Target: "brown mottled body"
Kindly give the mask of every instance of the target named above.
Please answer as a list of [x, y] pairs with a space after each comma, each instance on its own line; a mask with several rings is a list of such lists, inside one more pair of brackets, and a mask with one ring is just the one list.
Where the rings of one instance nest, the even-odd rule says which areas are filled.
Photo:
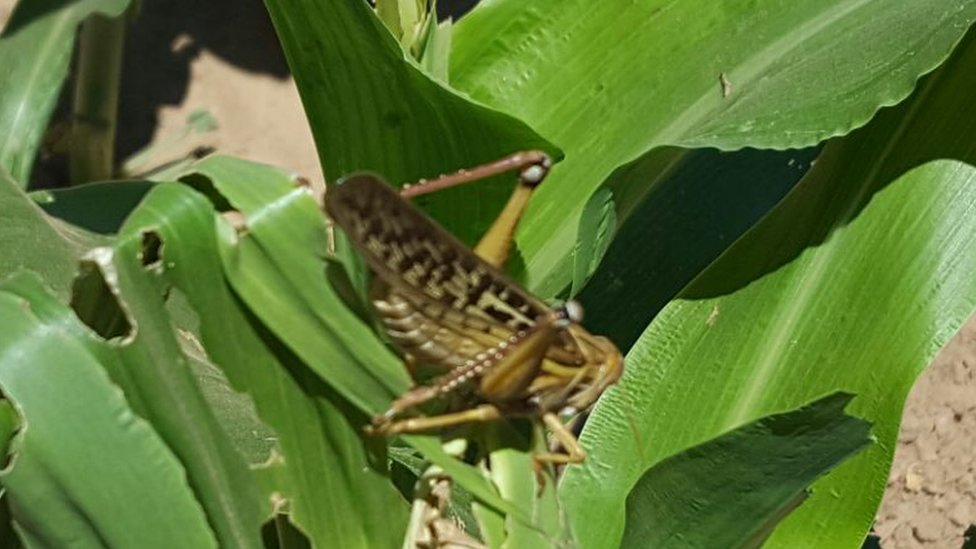
[[[375, 275], [370, 298], [387, 335], [408, 360], [432, 366], [447, 372], [428, 385], [417, 386], [397, 399], [386, 413], [375, 418], [370, 432], [388, 435], [400, 433], [430, 431], [462, 423], [516, 416], [538, 417], [551, 429], [568, 453], [537, 456], [540, 460], [554, 462], [581, 462], [585, 455], [556, 414], [563, 409], [588, 410], [606, 387], [617, 380], [622, 370], [622, 355], [608, 339], [590, 334], [579, 324], [583, 310], [575, 302], [553, 309], [498, 270], [508, 254], [514, 229], [532, 191], [551, 165], [543, 152], [525, 152], [480, 167], [407, 188], [402, 194], [408, 197], [517, 168], [520, 181], [505, 209], [473, 252], [374, 175], [354, 175], [327, 193], [326, 210], [348, 236]], [[400, 417], [424, 402], [463, 390], [475, 395], [469, 408], [436, 416]]]

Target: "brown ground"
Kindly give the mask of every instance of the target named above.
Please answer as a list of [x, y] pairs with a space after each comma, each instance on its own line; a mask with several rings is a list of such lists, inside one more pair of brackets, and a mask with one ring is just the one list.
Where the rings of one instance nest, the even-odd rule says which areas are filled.
[[962, 547], [964, 530], [976, 523], [976, 317], [973, 317], [937, 356], [915, 385], [906, 405], [894, 462], [883, 503], [878, 513], [876, 531], [885, 549], [916, 547], [957, 549]]
[[[201, 142], [215, 146], [222, 153], [287, 167], [314, 180], [322, 181], [322, 174], [299, 99], [260, 3], [219, 0], [202, 4], [184, 1], [142, 3], [143, 13], [132, 31], [124, 76], [119, 147], [124, 155], [147, 143], [157, 141], [182, 125], [189, 111], [204, 107], [215, 115], [221, 128], [201, 139], [185, 143], [184, 152]], [[893, 469], [875, 529], [885, 549], [913, 548], [961, 548], [965, 529], [976, 520], [976, 320], [975, 316], [936, 358], [915, 387], [907, 403]], [[0, 0], [0, 23], [5, 21], [14, 0]]]

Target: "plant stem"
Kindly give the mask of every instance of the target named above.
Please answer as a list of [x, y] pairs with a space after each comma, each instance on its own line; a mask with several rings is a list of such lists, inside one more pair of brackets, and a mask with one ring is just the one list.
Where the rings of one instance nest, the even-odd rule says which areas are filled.
[[82, 23], [79, 38], [79, 52], [73, 104], [70, 162], [71, 184], [112, 178], [114, 169], [114, 151], [122, 54], [127, 19], [126, 15], [112, 18], [94, 14]]

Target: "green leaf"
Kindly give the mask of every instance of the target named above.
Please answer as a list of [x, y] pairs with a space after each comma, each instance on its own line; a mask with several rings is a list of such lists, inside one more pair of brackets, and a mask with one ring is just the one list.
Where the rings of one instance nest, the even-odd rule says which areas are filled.
[[[429, 78], [403, 51], [365, 2], [342, 0], [284, 2], [269, 0], [267, 5], [301, 95], [327, 180], [333, 181], [354, 171], [369, 170], [380, 174], [393, 184], [402, 184], [477, 165], [522, 149], [544, 149], [555, 155], [556, 149], [522, 122], [465, 98]], [[462, 193], [446, 192], [423, 201], [443, 224], [469, 243], [484, 232], [510, 192], [515, 180], [511, 177], [498, 179], [498, 184], [479, 185]]]
[[[451, 85], [524, 120], [571, 151], [592, 155], [592, 148], [609, 148], [593, 136], [613, 136], [613, 143], [637, 154], [659, 145], [783, 148], [806, 147], [864, 124], [883, 106], [898, 103], [909, 95], [918, 77], [942, 64], [976, 17], [976, 3], [925, 0], [904, 4], [864, 4], [847, 0], [806, 3], [771, 0], [729, 6], [701, 0], [673, 4], [658, 0], [638, 3], [615, 0], [596, 2], [543, 0], [527, 4], [513, 0], [498, 0], [481, 4], [455, 26]], [[721, 73], [733, 84], [730, 95], [723, 97]], [[586, 138], [592, 143], [581, 149], [577, 143]], [[865, 47], [865, 36], [871, 37], [870, 47]], [[643, 123], [633, 123], [636, 112]]]
[[0, 169], [8, 171], [21, 187], [26, 187], [35, 158], [67, 73], [74, 42], [74, 30], [83, 19], [94, 13], [117, 17], [129, 6], [128, 0], [20, 0], [0, 36], [0, 165]]
[[106, 242], [106, 240], [46, 215], [18, 186], [16, 182], [0, 168], [0, 210], [3, 214], [3, 220], [0, 224], [0, 278], [22, 269], [36, 272], [62, 299], [67, 300], [77, 260], [86, 250]]
[[[400, 19], [400, 6], [403, 0], [379, 0], [374, 3], [374, 8], [377, 15], [392, 35], [399, 40], [402, 37], [403, 31]], [[416, 3], [412, 0], [408, 0], [412, 5]]]
[[[587, 207], [595, 210], [601, 202], [604, 209], [592, 215], [594, 221], [588, 222], [589, 215], [585, 212], [581, 223], [575, 260], [578, 273], [574, 281], [593, 275], [577, 298], [585, 305], [587, 326], [592, 332], [606, 335], [622, 349], [629, 349], [654, 316], [698, 274], [783, 198], [808, 170], [820, 149], [812, 148], [799, 151], [760, 151], [749, 149], [733, 152], [658, 149], [619, 171], [593, 197]], [[632, 212], [618, 211], [634, 201], [626, 195], [631, 189], [616, 184], [633, 178], [636, 171], [658, 179], [648, 197]], [[601, 261], [599, 250], [589, 251], [602, 243], [602, 238], [593, 239], [593, 235], [603, 230], [603, 218], [615, 215], [627, 219], [618, 229]], [[661, 156], [668, 156], [669, 168], [660, 170]], [[587, 229], [587, 222], [598, 226]]]
[[[317, 546], [376, 547], [396, 545], [406, 520], [406, 506], [384, 476], [374, 471], [355, 426], [362, 420], [263, 326], [229, 289], [222, 270], [217, 237], [218, 226], [223, 226], [205, 197], [181, 185], [166, 184], [157, 188], [127, 222], [131, 230], [157, 230], [162, 243], [162, 262], [166, 267], [163, 276], [182, 292], [199, 315], [202, 342], [212, 360], [219, 364], [235, 387], [251, 395], [259, 414], [275, 431], [281, 452], [270, 460], [280, 468], [265, 491], [269, 502], [290, 510], [292, 520]], [[278, 171], [240, 161], [237, 173], [248, 186], [275, 186], [287, 180]], [[204, 164], [231, 164], [231, 160], [216, 158]], [[313, 252], [304, 253], [311, 262], [320, 264]]]
[[156, 227], [139, 225], [133, 215], [123, 227], [113, 247], [93, 249], [82, 262], [82, 272], [76, 279], [72, 304], [86, 323], [117, 344], [118, 363], [107, 365], [109, 375], [122, 389], [134, 411], [149, 421], [184, 465], [189, 480], [207, 513], [219, 543], [240, 547], [260, 547], [260, 530], [269, 505], [260, 500], [257, 484], [245, 461], [217, 421], [215, 413], [204, 397], [189, 361], [182, 351], [173, 322], [166, 309], [164, 299], [167, 289], [156, 272], [165, 266], [161, 261], [162, 244]]
[[[328, 282], [328, 268], [323, 260], [328, 247], [324, 217], [304, 189], [296, 186], [279, 170], [228, 158], [212, 157], [200, 163], [190, 180], [199, 183], [201, 178], [247, 218], [246, 225], [236, 232], [228, 227], [222, 228], [219, 241], [224, 271], [234, 289], [263, 324], [294, 353], [298, 359], [362, 412], [374, 415], [384, 410], [395, 395], [409, 386], [409, 379], [401, 361], [382, 344], [369, 324], [350, 310]], [[493, 508], [518, 514], [526, 521], [528, 516], [500, 498], [477, 471], [444, 453], [435, 437], [403, 437], [473, 494]], [[363, 415], [354, 421], [358, 427], [366, 422]]]
[[[748, 146], [777, 148], [806, 147], [864, 124], [881, 107], [899, 102], [909, 94], [917, 78], [940, 65], [976, 17], [976, 1], [923, 0], [897, 4], [835, 0], [815, 3], [768, 0], [730, 5], [703, 0], [681, 2], [612, 0], [599, 2], [552, 0], [498, 0], [481, 4], [455, 26], [450, 72], [451, 85], [488, 105], [518, 117], [564, 150], [566, 156], [539, 190], [517, 237], [525, 261], [524, 278], [541, 295], [553, 295], [568, 287], [572, 274], [571, 252], [582, 207], [592, 192], [618, 168], [663, 145], [733, 149]], [[733, 83], [730, 96], [723, 97], [721, 74]], [[656, 184], [654, 177], [634, 181], [646, 189]]]
[[113, 181], [90, 183], [62, 189], [35, 191], [30, 194], [46, 213], [70, 224], [98, 234], [112, 234], [117, 233], [125, 219], [153, 186], [152, 182], [141, 180], [119, 180]]
[[666, 456], [763, 415], [796, 406], [827, 392], [842, 390], [860, 395], [851, 412], [874, 423], [879, 444], [847, 463], [816, 484], [814, 496], [775, 531], [768, 547], [829, 547], [858, 545], [869, 527], [887, 477], [902, 407], [909, 388], [931, 358], [976, 308], [976, 251], [970, 240], [976, 228], [976, 119], [958, 114], [972, 107], [969, 98], [976, 85], [976, 35], [970, 35], [958, 52], [940, 71], [925, 80], [910, 102], [882, 113], [866, 128], [830, 143], [807, 176], [770, 215], [737, 242], [662, 311], [629, 352], [622, 381], [602, 398], [583, 433], [583, 443], [590, 452], [586, 465], [569, 469], [560, 490], [581, 543], [588, 547], [617, 547], [623, 528], [623, 498], [642, 470]]
[[584, 207], [581, 217], [576, 246], [573, 253], [574, 263], [573, 275], [570, 296], [576, 296], [586, 284], [602, 260], [613, 238], [613, 231], [617, 224], [613, 197], [613, 193], [607, 188], [600, 188], [589, 199]]
[[9, 496], [5, 493], [0, 498], [0, 549], [22, 549], [23, 546], [20, 539], [15, 530], [15, 527], [13, 522], [9, 505]]
[[427, 74], [440, 82], [447, 83], [449, 79], [449, 60], [451, 48], [451, 42], [453, 23], [448, 19], [442, 22], [429, 25], [424, 49], [420, 58], [420, 62]]
[[643, 473], [627, 497], [627, 524], [620, 547], [628, 549], [683, 547], [759, 547], [776, 525], [807, 497], [807, 485], [871, 442], [868, 423], [844, 414], [843, 409], [853, 396], [838, 392], [797, 410], [765, 417], [712, 440], [670, 457]]
[[[508, 549], [542, 547], [558, 547], [562, 541], [570, 542], [565, 527], [565, 522], [560, 518], [553, 477], [548, 470], [541, 470], [530, 453], [508, 448], [493, 451], [490, 457], [490, 475], [504, 498], [509, 501], [516, 502], [521, 508], [529, 510], [532, 521], [528, 522], [515, 516], [506, 516], [504, 520], [504, 542], [501, 546]], [[545, 440], [539, 432], [536, 440], [541, 442]], [[546, 484], [539, 486], [540, 478]]]
[[17, 412], [9, 400], [3, 398], [0, 402], [0, 453], [3, 457], [3, 463], [5, 463], [10, 454], [11, 443], [14, 436], [21, 427], [21, 422]]
[[[20, 190], [10, 185], [10, 210], [23, 212], [24, 219], [0, 228], [0, 235], [6, 235], [14, 252], [8, 256], [30, 270], [51, 269], [54, 276], [68, 279], [75, 269], [75, 262], [85, 250], [110, 241], [95, 235], [88, 236], [82, 228], [99, 233], [117, 233], [125, 219], [155, 184], [144, 180], [93, 183], [65, 189], [31, 192], [30, 196], [51, 216], [46, 216], [24, 196]], [[170, 295], [166, 305], [177, 331], [178, 340], [205, 397], [237, 446], [247, 457], [260, 456], [257, 462], [267, 459], [266, 428], [258, 424], [250, 402], [233, 391], [220, 371], [209, 361], [195, 334], [198, 320], [180, 293]], [[74, 238], [63, 243], [59, 233], [47, 231], [47, 227], [53, 227], [67, 234], [76, 233], [83, 238], [77, 243]], [[98, 309], [104, 305], [99, 295], [87, 300], [89, 306]], [[17, 229], [27, 229], [21, 237]], [[63, 249], [57, 247], [61, 242]]]
[[[185, 149], [191, 145], [191, 136], [215, 131], [218, 127], [217, 120], [211, 112], [204, 108], [198, 108], [188, 114], [184, 124], [136, 151], [123, 161], [117, 172], [125, 176], [132, 176], [136, 174], [154, 181], [165, 181], [183, 172], [197, 159], [207, 154], [207, 148], [197, 148], [188, 154]], [[175, 155], [177, 159], [171, 159]]]
[[0, 389], [18, 408], [25, 426], [16, 441], [14, 462], [1, 476], [13, 515], [24, 541], [34, 546], [195, 547], [217, 547], [202, 508], [187, 484], [186, 473], [164, 442], [143, 419], [135, 415], [103, 369], [118, 360], [114, 351], [79, 324], [76, 317], [32, 275], [22, 273], [0, 283], [0, 316], [5, 330], [0, 331]]
[[296, 186], [284, 172], [270, 167], [223, 157], [211, 157], [196, 165], [194, 175], [205, 178], [221, 197], [246, 217], [246, 226], [236, 234], [228, 226], [222, 229], [219, 243], [226, 275], [235, 289], [266, 326], [301, 358], [304, 363], [363, 412], [380, 413], [394, 396], [409, 387], [409, 378], [400, 361], [377, 338], [371, 326], [350, 311], [329, 283], [325, 258], [328, 251], [327, 234], [324, 215], [304, 189]]

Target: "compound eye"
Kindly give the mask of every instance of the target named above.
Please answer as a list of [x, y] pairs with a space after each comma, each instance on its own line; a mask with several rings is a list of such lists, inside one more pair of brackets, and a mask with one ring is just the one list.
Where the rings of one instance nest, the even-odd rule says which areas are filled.
[[569, 320], [574, 323], [578, 323], [582, 322], [584, 315], [584, 310], [581, 304], [574, 300], [569, 300], [563, 307]]
[[535, 185], [540, 183], [546, 174], [546, 168], [539, 165], [532, 165], [522, 171], [521, 178], [526, 184]]

